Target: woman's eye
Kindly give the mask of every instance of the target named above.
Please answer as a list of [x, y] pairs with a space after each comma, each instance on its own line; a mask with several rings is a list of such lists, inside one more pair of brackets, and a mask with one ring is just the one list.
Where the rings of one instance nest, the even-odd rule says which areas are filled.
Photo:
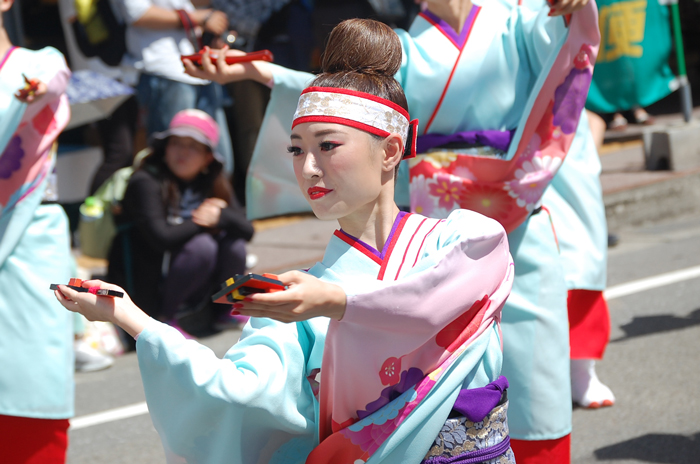
[[293, 146], [288, 146], [286, 150], [294, 156], [300, 155], [302, 152], [301, 148]]
[[339, 143], [329, 142], [323, 142], [319, 145], [322, 151], [330, 151], [336, 148], [341, 145]]

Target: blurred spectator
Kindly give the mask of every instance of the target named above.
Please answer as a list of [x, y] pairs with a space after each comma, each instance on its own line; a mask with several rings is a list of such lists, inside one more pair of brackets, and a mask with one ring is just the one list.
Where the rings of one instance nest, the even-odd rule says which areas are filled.
[[[223, 172], [223, 159], [216, 149], [220, 132], [214, 120], [201, 110], [184, 110], [175, 115], [168, 130], [153, 135], [150, 144], [152, 152], [132, 175], [124, 196], [122, 217], [118, 220], [123, 226], [113, 243], [109, 259], [109, 281], [128, 288], [135, 303], [152, 316], [166, 322], [186, 334], [178, 322], [178, 315], [208, 302], [214, 286], [245, 270], [246, 258], [245, 242], [251, 239], [254, 231], [232, 193], [231, 186]], [[216, 305], [218, 310], [216, 323], [229, 321], [230, 305]]]
[[597, 0], [599, 27], [601, 38], [592, 81], [587, 97], [586, 108], [602, 116], [611, 130], [622, 131], [631, 123], [649, 125], [655, 122], [645, 109], [679, 88], [680, 83], [669, 66], [673, 48], [670, 13], [666, 2], [653, 0], [648, 2], [631, 2], [619, 0]]
[[[209, 32], [218, 38], [229, 29], [225, 13], [207, 8], [196, 9], [190, 0], [118, 0], [122, 15], [128, 25], [126, 35], [127, 51], [134, 59], [140, 74], [137, 90], [139, 101], [147, 113], [147, 135], [165, 130], [173, 117], [179, 110], [196, 108], [204, 111], [215, 119], [222, 127], [226, 127], [226, 119], [222, 108], [223, 90], [218, 84], [190, 77], [184, 73], [180, 57], [198, 52], [201, 46], [200, 39], [202, 31]], [[229, 134], [223, 131], [216, 151], [222, 154], [225, 172], [233, 171], [233, 158]]]
[[[94, 175], [90, 187], [89, 194], [93, 194], [107, 178], [119, 169], [132, 164], [138, 117], [138, 105], [136, 97], [132, 96], [122, 103], [112, 114], [96, 123], [104, 158]], [[97, 57], [89, 58], [82, 54], [77, 44], [71, 23], [76, 20], [75, 0], [59, 0], [58, 4], [63, 30], [68, 52], [68, 60], [73, 71], [87, 69], [106, 75], [132, 87], [136, 85], [138, 77], [133, 61], [129, 55], [125, 55], [119, 66], [109, 66]], [[114, 14], [119, 15], [120, 9], [114, 8]]]
[[[235, 40], [230, 46], [248, 51], [267, 49], [273, 52], [276, 63], [289, 68], [305, 71], [311, 70], [313, 53], [315, 46], [312, 19], [312, 8], [309, 0], [211, 0], [211, 7], [227, 14], [230, 28], [234, 34]], [[226, 85], [226, 89], [233, 100], [233, 105], [226, 108], [229, 129], [232, 139], [234, 162], [234, 169], [232, 181], [236, 196], [240, 203], [245, 205], [246, 175], [270, 93], [269, 88], [254, 81], [243, 81]]]

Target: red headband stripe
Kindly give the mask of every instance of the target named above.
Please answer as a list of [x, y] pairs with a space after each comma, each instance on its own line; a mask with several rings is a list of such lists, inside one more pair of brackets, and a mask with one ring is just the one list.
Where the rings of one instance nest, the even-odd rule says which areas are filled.
[[293, 122], [292, 129], [297, 125], [302, 123], [313, 122], [334, 123], [352, 127], [383, 137], [389, 137], [390, 133], [381, 129], [353, 120], [335, 116], [315, 115], [305, 116], [297, 118]]
[[365, 99], [371, 100], [389, 107], [404, 116], [409, 121], [409, 113], [403, 108], [397, 104], [389, 100], [367, 93], [343, 88], [323, 87], [308, 87], [302, 93], [302, 95], [311, 92], [322, 92], [335, 93], [349, 95]]

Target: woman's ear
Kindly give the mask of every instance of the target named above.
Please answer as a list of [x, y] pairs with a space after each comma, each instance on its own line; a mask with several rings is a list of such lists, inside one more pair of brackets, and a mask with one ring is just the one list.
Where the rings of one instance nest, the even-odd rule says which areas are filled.
[[384, 153], [383, 166], [383, 170], [387, 172], [393, 172], [402, 159], [404, 151], [404, 144], [402, 138], [396, 134], [392, 134], [384, 139], [384, 145], [383, 149]]
[[[10, 10], [14, 2], [14, 0], [0, 0], [0, 12], [4, 13]], [[2, 23], [0, 19], [0, 21], [0, 26]]]

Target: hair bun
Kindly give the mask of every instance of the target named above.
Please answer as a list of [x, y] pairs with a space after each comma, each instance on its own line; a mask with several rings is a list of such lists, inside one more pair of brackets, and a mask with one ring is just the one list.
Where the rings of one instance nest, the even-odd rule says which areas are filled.
[[386, 24], [370, 19], [352, 19], [341, 22], [334, 28], [329, 37], [322, 61], [322, 72], [330, 74], [354, 72], [364, 74], [393, 77], [400, 69], [402, 57], [402, 50], [400, 41], [396, 33]]

